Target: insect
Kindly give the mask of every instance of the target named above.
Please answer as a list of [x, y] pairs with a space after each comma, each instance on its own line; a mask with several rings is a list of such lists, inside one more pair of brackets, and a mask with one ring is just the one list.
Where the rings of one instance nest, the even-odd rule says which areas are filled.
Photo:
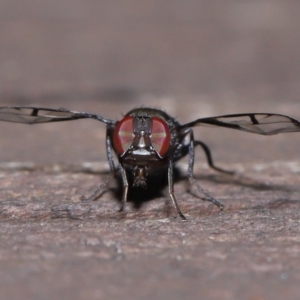
[[[119, 168], [123, 184], [122, 202], [120, 212], [124, 209], [129, 189], [128, 172], [132, 172], [133, 178], [132, 186], [146, 187], [149, 173], [161, 167], [167, 167], [169, 195], [178, 214], [182, 220], [187, 220], [179, 206], [174, 193], [173, 174], [175, 163], [188, 154], [188, 166], [187, 175], [191, 183], [196, 185], [199, 190], [215, 205], [222, 209], [224, 205], [214, 198], [193, 179], [193, 170], [196, 145], [202, 147], [206, 155], [209, 166], [220, 172], [229, 172], [214, 165], [210, 151], [207, 145], [200, 141], [194, 140], [193, 126], [210, 125], [224, 127], [264, 135], [274, 135], [279, 133], [300, 131], [300, 122], [288, 116], [269, 113], [250, 113], [225, 115], [198, 119], [182, 125], [174, 118], [162, 110], [151, 108], [137, 108], [130, 111], [119, 121], [110, 120], [99, 115], [62, 109], [56, 109], [33, 107], [0, 107], [0, 120], [4, 121], [31, 124], [74, 120], [88, 118], [94, 119], [106, 124], [106, 145], [108, 162], [111, 170], [106, 182], [99, 187], [87, 200], [94, 200], [100, 196], [104, 187]], [[119, 164], [115, 165], [113, 152], [117, 156]]]

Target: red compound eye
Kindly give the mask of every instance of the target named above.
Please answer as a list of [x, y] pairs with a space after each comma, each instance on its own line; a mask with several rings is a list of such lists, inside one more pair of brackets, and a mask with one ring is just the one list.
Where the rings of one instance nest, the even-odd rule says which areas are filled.
[[162, 157], [168, 152], [170, 145], [170, 133], [169, 128], [167, 123], [161, 119], [157, 117], [153, 117], [152, 120], [152, 134], [151, 138], [152, 144], [155, 149], [160, 156]]
[[113, 141], [114, 147], [118, 155], [122, 155], [131, 145], [133, 140], [133, 117], [131, 116], [127, 116], [118, 122], [114, 131], [113, 137]]

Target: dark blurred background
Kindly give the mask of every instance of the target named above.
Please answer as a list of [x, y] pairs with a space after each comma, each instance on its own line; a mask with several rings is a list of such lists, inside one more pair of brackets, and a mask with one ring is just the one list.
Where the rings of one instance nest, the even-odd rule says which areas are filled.
[[192, 1], [185, 2], [175, 1], [70, 1], [8, 1], [0, 0], [0, 30], [1, 38], [0, 61], [1, 81], [0, 89], [2, 97], [47, 95], [68, 97], [80, 92], [80, 97], [95, 96], [102, 98], [111, 97], [126, 100], [146, 93], [171, 96], [184, 95], [210, 96], [208, 103], [225, 92], [231, 93], [241, 101], [241, 96], [256, 91], [256, 95], [263, 101], [269, 100], [298, 101], [300, 69], [299, 3], [295, 1]]
[[[163, 108], [183, 122], [201, 117], [240, 112], [269, 112], [290, 114], [299, 119], [300, 45], [300, 2], [294, 1], [169, 1], [106, 1], [84, 0], [44, 1], [0, 0], [0, 105], [35, 105], [53, 107], [63, 107], [73, 110], [90, 111], [115, 119], [133, 107], [147, 105]], [[15, 146], [15, 141], [0, 142], [1, 160], [22, 160], [45, 159], [45, 154], [38, 154], [43, 150], [47, 151], [47, 160], [99, 160], [99, 139], [103, 138], [104, 130], [102, 124], [96, 124], [100, 128], [94, 131], [95, 123], [80, 120], [81, 124], [49, 124], [29, 130], [21, 125], [1, 125], [1, 130], [21, 139], [25, 136], [28, 143], [17, 153], [11, 150]], [[260, 138], [251, 136], [249, 144], [240, 145], [242, 152], [255, 144], [251, 151], [255, 160], [261, 157], [265, 160], [268, 156], [261, 153], [265, 145]], [[205, 129], [210, 143], [221, 145], [234, 133]], [[274, 153], [275, 157], [283, 157], [281, 152], [296, 158], [295, 146]], [[64, 155], [61, 150], [69, 143], [73, 144], [73, 150]], [[240, 161], [235, 155], [223, 157], [220, 150], [219, 158]], [[239, 134], [235, 137], [240, 140], [244, 134]], [[35, 143], [35, 155], [30, 154], [33, 148]], [[87, 138], [88, 147], [83, 146]], [[39, 144], [35, 139], [38, 134]], [[210, 137], [212, 131], [216, 136]]]

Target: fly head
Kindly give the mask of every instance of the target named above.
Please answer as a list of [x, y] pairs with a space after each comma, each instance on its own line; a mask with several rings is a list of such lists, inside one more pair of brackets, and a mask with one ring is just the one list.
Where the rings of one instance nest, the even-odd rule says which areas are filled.
[[143, 165], [150, 163], [159, 162], [165, 159], [169, 152], [171, 145], [171, 133], [168, 122], [163, 116], [156, 113], [159, 110], [147, 109], [136, 109], [125, 115], [123, 119], [116, 124], [113, 134], [113, 144], [115, 151], [119, 158], [121, 160], [130, 164]]

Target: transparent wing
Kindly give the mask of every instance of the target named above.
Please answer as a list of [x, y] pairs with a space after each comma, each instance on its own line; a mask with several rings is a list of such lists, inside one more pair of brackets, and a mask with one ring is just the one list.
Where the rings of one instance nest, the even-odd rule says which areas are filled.
[[300, 131], [300, 122], [288, 116], [283, 115], [279, 114], [263, 113], [247, 113], [245, 114], [237, 114], [227, 115], [205, 118], [198, 119], [192, 122], [182, 125], [183, 128], [187, 127], [191, 127], [205, 125], [210, 125], [224, 127], [258, 134], [265, 135], [274, 135], [279, 133], [290, 132], [296, 132]]
[[20, 123], [31, 124], [41, 123], [62, 121], [66, 121], [86, 118], [90, 118], [98, 120], [107, 124], [112, 125], [116, 123], [115, 121], [108, 119], [102, 117], [98, 115], [81, 112], [71, 111], [64, 109], [52, 109], [48, 108], [28, 107], [0, 107], [0, 120], [4, 121]]

